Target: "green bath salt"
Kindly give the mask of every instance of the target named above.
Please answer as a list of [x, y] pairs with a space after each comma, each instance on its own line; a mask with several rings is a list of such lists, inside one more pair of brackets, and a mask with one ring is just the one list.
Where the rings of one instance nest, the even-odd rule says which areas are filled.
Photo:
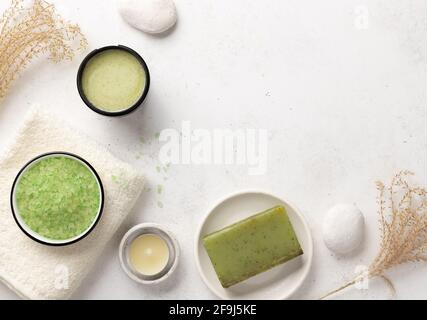
[[98, 214], [101, 198], [99, 184], [93, 173], [80, 161], [64, 156], [45, 157], [29, 167], [22, 175], [16, 187], [15, 199], [19, 214], [26, 225], [32, 230], [43, 237], [54, 240], [66, 240], [79, 236], [91, 226]]

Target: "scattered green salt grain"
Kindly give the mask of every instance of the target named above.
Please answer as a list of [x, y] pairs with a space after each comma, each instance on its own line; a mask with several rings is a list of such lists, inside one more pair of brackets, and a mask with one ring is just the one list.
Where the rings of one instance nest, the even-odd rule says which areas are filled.
[[112, 181], [116, 184], [121, 188], [126, 189], [128, 189], [129, 185], [129, 182], [125, 176], [123, 172], [119, 172], [118, 174], [112, 175], [111, 176]]
[[[56, 240], [64, 240], [73, 238], [81, 234], [90, 227], [98, 213], [100, 204], [100, 190], [97, 180], [90, 170], [82, 163], [74, 159], [62, 156], [42, 159], [24, 172], [16, 188], [16, 200], [18, 211], [26, 225], [33, 231], [46, 238]], [[112, 176], [113, 181], [117, 178]]]
[[163, 192], [163, 186], [161, 185], [157, 185], [157, 193], [160, 194]]
[[158, 200], [157, 205], [159, 208], [163, 208], [163, 204], [160, 200], [159, 202]]
[[160, 135], [160, 133], [158, 132], [156, 133], [155, 134], [155, 138], [158, 139], [159, 139]]

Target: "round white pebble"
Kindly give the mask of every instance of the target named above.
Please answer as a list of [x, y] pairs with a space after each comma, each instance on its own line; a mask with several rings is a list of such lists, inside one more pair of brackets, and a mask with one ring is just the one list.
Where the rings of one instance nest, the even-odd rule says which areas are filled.
[[343, 255], [350, 253], [359, 247], [363, 240], [364, 236], [364, 217], [362, 213], [355, 205], [347, 204], [340, 204], [331, 208], [327, 213], [323, 221], [323, 235], [324, 241], [327, 247], [336, 254]]
[[146, 33], [155, 34], [163, 33], [172, 27], [177, 22], [177, 14], [175, 5], [173, 0], [119, 0], [118, 5], [119, 11], [124, 20], [130, 25]]

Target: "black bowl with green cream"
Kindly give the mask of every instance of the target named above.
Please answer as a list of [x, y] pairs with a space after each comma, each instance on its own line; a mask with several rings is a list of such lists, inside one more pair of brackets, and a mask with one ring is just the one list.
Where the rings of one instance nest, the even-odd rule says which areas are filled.
[[74, 243], [84, 238], [94, 229], [102, 214], [104, 203], [104, 192], [102, 182], [94, 168], [84, 159], [76, 155], [66, 152], [52, 152], [38, 156], [27, 163], [19, 172], [13, 183], [11, 194], [11, 207], [14, 218], [20, 229], [28, 236], [39, 243], [56, 246], [61, 246]]
[[107, 116], [122, 116], [130, 113], [137, 109], [144, 101], [148, 93], [150, 85], [150, 74], [147, 65], [142, 57], [134, 50], [125, 46], [120, 45], [116, 46], [108, 46], [97, 49], [91, 52], [82, 62], [78, 71], [77, 78], [77, 86], [80, 96], [84, 102], [89, 108], [98, 113]]

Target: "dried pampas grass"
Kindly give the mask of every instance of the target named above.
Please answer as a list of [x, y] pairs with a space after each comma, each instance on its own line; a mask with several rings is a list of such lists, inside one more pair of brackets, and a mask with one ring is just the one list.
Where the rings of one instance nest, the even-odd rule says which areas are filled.
[[365, 273], [358, 276], [353, 280], [339, 288], [325, 295], [322, 299], [353, 285], [365, 278], [382, 277], [394, 292], [393, 283], [386, 277], [385, 272], [391, 268], [409, 262], [414, 262], [427, 261], [427, 190], [421, 187], [411, 186], [407, 179], [414, 173], [407, 171], [401, 171], [393, 177], [390, 186], [385, 186], [382, 182], [377, 182], [379, 215], [381, 236], [379, 251], [377, 255]]
[[55, 62], [66, 60], [70, 60], [74, 57], [75, 49], [83, 49], [87, 47], [87, 42], [78, 25], [68, 23], [61, 19], [57, 14], [54, 6], [42, 0], [34, 0], [31, 6], [25, 8], [23, 0], [12, 0], [11, 6], [5, 11], [0, 19], [0, 98], [3, 98], [7, 93], [11, 84], [32, 59], [42, 54], [48, 54], [50, 59]]

